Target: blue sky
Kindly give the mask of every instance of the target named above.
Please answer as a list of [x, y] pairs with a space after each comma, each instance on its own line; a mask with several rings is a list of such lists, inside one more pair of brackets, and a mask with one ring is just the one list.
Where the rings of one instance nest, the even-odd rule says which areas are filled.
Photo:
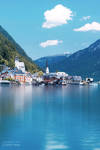
[[35, 0], [0, 0], [0, 23], [14, 38], [24, 49], [29, 56], [33, 59], [49, 55], [59, 54], [63, 54], [65, 52], [71, 52], [71, 53], [84, 48], [88, 46], [92, 43], [99, 39], [100, 39], [100, 16], [99, 14], [100, 0]]

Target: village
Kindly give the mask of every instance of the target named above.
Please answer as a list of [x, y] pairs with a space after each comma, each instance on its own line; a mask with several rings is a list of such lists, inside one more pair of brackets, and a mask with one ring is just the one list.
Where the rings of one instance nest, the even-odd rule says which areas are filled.
[[16, 55], [15, 60], [15, 67], [12, 69], [9, 67], [5, 65], [1, 65], [2, 69], [2, 71], [0, 73], [0, 84], [8, 84], [23, 85], [21, 84], [28, 85], [32, 85], [36, 86], [43, 85], [65, 85], [69, 84], [74, 85], [96, 85], [96, 83], [94, 83], [93, 78], [86, 78], [86, 80], [83, 80], [81, 76], [71, 76], [64, 72], [60, 72], [50, 73], [47, 61], [46, 64], [46, 70], [44, 74], [42, 71], [34, 73], [35, 74], [31, 74], [31, 73], [26, 71], [24, 62], [20, 62], [18, 57]]

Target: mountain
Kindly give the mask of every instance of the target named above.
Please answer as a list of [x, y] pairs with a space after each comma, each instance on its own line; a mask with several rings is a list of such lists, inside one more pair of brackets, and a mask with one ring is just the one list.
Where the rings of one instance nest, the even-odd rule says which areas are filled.
[[1, 25], [0, 27], [0, 33], [10, 41], [16, 49], [20, 55], [26, 57], [26, 59], [30, 60], [31, 61], [33, 60], [26, 54], [24, 50], [12, 37]]
[[4, 64], [4, 63], [9, 66], [12, 67], [14, 67], [14, 62], [15, 56], [18, 56], [21, 62], [22, 60], [25, 64], [26, 68], [26, 70], [31, 72], [31, 73], [35, 72], [40, 69], [32, 60], [31, 58], [27, 56], [27, 55], [24, 51], [15, 41], [8, 33], [9, 32], [5, 31], [0, 25], [0, 64]]
[[48, 67], [49, 65], [50, 70], [55, 70], [52, 68], [55, 68], [53, 65], [57, 64], [65, 60], [67, 59], [65, 58], [67, 58], [72, 54], [67, 53], [66, 54], [56, 55], [43, 57], [38, 59], [34, 61], [38, 66], [44, 70], [45, 70], [46, 66], [46, 60], [48, 63]]
[[89, 46], [89, 47], [82, 50], [80, 50], [76, 52], [70, 56], [63, 60], [59, 62], [59, 61], [56, 63], [51, 62], [53, 63], [50, 66], [50, 71], [53, 72], [57, 70], [59, 71], [63, 71], [66, 72], [71, 75], [80, 75], [84, 78], [88, 77], [92, 77], [96, 80], [100, 80], [100, 40], [97, 40], [96, 42]]

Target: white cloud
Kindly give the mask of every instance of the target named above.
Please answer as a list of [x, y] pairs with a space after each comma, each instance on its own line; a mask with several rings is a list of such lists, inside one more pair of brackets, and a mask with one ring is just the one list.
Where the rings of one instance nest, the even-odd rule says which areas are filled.
[[80, 20], [85, 20], [85, 21], [90, 19], [92, 17], [90, 16], [85, 16]]
[[47, 41], [40, 43], [40, 46], [44, 48], [45, 48], [49, 46], [55, 46], [61, 43], [63, 43], [63, 41], [53, 40], [47, 40]]
[[66, 51], [68, 52], [64, 52], [64, 55], [68, 54], [69, 55], [72, 53], [70, 52]]
[[81, 28], [74, 29], [74, 31], [81, 32], [94, 31], [100, 31], [100, 23], [96, 22], [92, 22], [90, 25], [89, 23], [84, 25], [85, 26], [79, 27]]
[[49, 10], [47, 10], [44, 14], [45, 20], [47, 20], [43, 23], [42, 27], [44, 28], [48, 28], [49, 29], [54, 27], [64, 25], [62, 24], [67, 24], [69, 20], [72, 20], [73, 13], [72, 12], [69, 8], [64, 7], [63, 5], [59, 4], [60, 5], [56, 5], [53, 9]]

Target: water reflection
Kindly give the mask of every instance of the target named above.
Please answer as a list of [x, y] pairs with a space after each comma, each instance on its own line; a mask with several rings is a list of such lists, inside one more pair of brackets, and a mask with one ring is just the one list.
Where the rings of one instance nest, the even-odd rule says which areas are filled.
[[100, 108], [99, 110], [100, 102], [99, 98], [100, 96], [100, 87], [78, 87], [74, 86], [62, 87], [35, 87], [29, 86], [25, 87], [23, 86], [21, 87], [0, 87], [0, 149], [5, 150], [11, 150], [15, 149], [26, 150], [29, 148], [39, 150], [58, 150], [56, 149], [65, 150], [95, 150], [99, 150], [100, 144]]

